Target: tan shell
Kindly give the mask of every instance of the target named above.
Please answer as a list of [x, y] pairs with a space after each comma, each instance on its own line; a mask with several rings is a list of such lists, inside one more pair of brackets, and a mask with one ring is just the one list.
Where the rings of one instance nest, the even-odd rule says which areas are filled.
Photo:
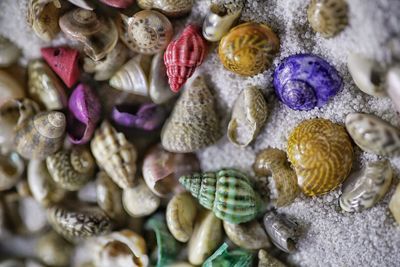
[[267, 104], [261, 91], [255, 87], [249, 87], [242, 91], [237, 98], [233, 108], [231, 119], [229, 123], [227, 132], [228, 138], [232, 143], [240, 147], [246, 147], [254, 140], [264, 125], [266, 121], [268, 113]]
[[38, 258], [44, 263], [50, 266], [66, 266], [70, 264], [70, 260], [72, 255], [73, 249], [72, 245], [63, 239], [63, 238], [53, 231], [50, 231], [44, 235], [39, 238], [36, 245], [36, 253]]
[[139, 6], [143, 9], [154, 9], [158, 10], [166, 15], [170, 17], [176, 17], [181, 16], [190, 12], [194, 3], [194, 0], [138, 0], [137, 2]]
[[261, 225], [258, 221], [254, 220], [253, 221], [241, 224], [233, 224], [223, 220], [223, 226], [226, 234], [231, 241], [238, 246], [242, 248], [250, 250], [254, 250], [264, 248], [269, 248], [271, 245], [268, 237]]
[[400, 184], [398, 184], [396, 189], [390, 200], [389, 205], [389, 209], [394, 217], [398, 224], [400, 224]]
[[12, 42], [6, 38], [0, 35], [0, 67], [7, 67], [13, 64], [17, 61], [20, 56], [21, 53], [19, 48]]
[[6, 102], [13, 99], [16, 99], [25, 97], [25, 93], [24, 90], [14, 77], [10, 75], [6, 72], [0, 69], [0, 107]]
[[387, 93], [392, 100], [396, 109], [400, 112], [400, 65], [396, 65], [388, 69], [385, 79], [386, 77], [387, 89], [386, 87]]
[[277, 259], [270, 255], [266, 250], [262, 249], [258, 251], [258, 258], [259, 260], [258, 267], [286, 267], [286, 265], [281, 262]]
[[59, 0], [29, 0], [28, 5], [28, 22], [38, 37], [45, 41], [50, 41], [59, 33], [60, 29], [58, 23], [61, 11], [61, 5]]
[[171, 91], [166, 72], [166, 68], [164, 62], [164, 57], [163, 59], [164, 51], [158, 53], [154, 56], [152, 60], [151, 67], [149, 75], [149, 94], [152, 101], [157, 104], [161, 104], [166, 102], [171, 99], [176, 95]]
[[13, 152], [8, 154], [0, 154], [0, 191], [8, 190], [14, 186], [18, 182], [25, 170], [25, 164], [22, 158], [18, 154]]
[[123, 133], [119, 133], [113, 128], [109, 122], [105, 121], [96, 132], [91, 142], [91, 150], [100, 167], [103, 168], [113, 181], [122, 189], [133, 186], [133, 182], [136, 174], [136, 166], [137, 152], [135, 146], [128, 141]]

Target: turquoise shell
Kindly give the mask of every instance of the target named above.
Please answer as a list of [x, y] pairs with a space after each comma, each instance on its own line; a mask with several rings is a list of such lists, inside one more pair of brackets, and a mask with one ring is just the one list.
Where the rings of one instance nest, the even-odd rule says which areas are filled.
[[248, 267], [252, 266], [253, 256], [252, 252], [240, 249], [235, 250], [230, 252], [227, 251], [228, 247], [227, 243], [223, 243], [218, 250], [215, 251], [213, 255], [212, 255], [203, 263], [202, 267]]

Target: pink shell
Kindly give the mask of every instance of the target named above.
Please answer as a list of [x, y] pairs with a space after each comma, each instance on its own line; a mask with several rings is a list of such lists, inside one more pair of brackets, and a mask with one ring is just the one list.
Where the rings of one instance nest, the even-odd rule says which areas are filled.
[[126, 8], [130, 6], [134, 3], [134, 0], [99, 0], [103, 3], [109, 6], [117, 8]]
[[201, 65], [205, 57], [207, 48], [207, 44], [200, 33], [200, 28], [194, 25], [190, 25], [185, 28], [180, 37], [169, 44], [164, 54], [164, 61], [166, 68], [170, 86], [172, 91], [178, 92], [188, 78], [192, 76], [196, 68]]

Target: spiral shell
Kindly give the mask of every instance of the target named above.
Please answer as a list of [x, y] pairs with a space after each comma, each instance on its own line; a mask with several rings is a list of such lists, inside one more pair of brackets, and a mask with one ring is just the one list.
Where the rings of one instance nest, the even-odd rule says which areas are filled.
[[158, 10], [166, 15], [170, 17], [178, 17], [186, 14], [190, 12], [194, 3], [194, 0], [138, 0], [137, 2], [139, 6], [143, 9], [154, 9]]
[[384, 196], [388, 190], [392, 180], [393, 173], [389, 160], [380, 160], [382, 161], [371, 162], [367, 163], [361, 171], [352, 174], [346, 181], [343, 187], [343, 192], [340, 198], [340, 206], [344, 211], [351, 212], [361, 211], [371, 207], [377, 203]]
[[49, 232], [40, 237], [36, 245], [36, 252], [37, 256], [41, 261], [50, 266], [67, 266], [70, 264], [70, 260], [72, 255], [73, 249], [72, 245], [63, 239], [63, 238], [53, 231], [49, 231]]
[[228, 243], [224, 243], [204, 262], [203, 267], [226, 266], [232, 266], [236, 267], [243, 266], [252, 266], [253, 257], [252, 252], [240, 249], [236, 249], [228, 253]]
[[166, 68], [164, 64], [163, 57], [163, 51], [153, 56], [149, 77], [149, 94], [152, 101], [157, 104], [161, 104], [166, 102], [173, 98], [175, 94], [171, 91], [168, 82], [168, 77], [166, 72]]
[[371, 114], [357, 113], [351, 113], [346, 116], [345, 121], [347, 130], [354, 141], [362, 150], [379, 155], [393, 157], [400, 155], [400, 130], [387, 122]]
[[387, 86], [386, 91], [387, 89], [387, 93], [392, 100], [394, 104], [396, 109], [400, 112], [400, 66], [398, 65], [392, 67], [388, 70], [385, 79], [386, 77], [386, 82]]
[[290, 253], [294, 251], [296, 246], [298, 234], [298, 224], [294, 221], [281, 214], [278, 214], [274, 212], [266, 213], [263, 219], [265, 229], [274, 245], [284, 252]]
[[310, 54], [297, 54], [285, 58], [274, 71], [274, 82], [275, 91], [281, 101], [292, 109], [297, 110], [309, 110], [315, 107], [320, 107], [324, 105], [342, 89], [342, 80], [337, 70], [326, 61], [318, 56]]
[[144, 10], [137, 13], [130, 18], [122, 14], [121, 15], [121, 21], [118, 25], [118, 28], [121, 40], [133, 51], [142, 54], [147, 54], [149, 55], [158, 53], [165, 49], [172, 38], [173, 30], [171, 22], [162, 14], [156, 11]]
[[57, 152], [61, 147], [64, 140], [66, 124], [64, 113], [53, 111], [39, 113], [27, 120], [18, 130], [15, 137], [15, 145], [18, 153], [25, 158], [30, 159], [43, 159]]
[[268, 113], [267, 105], [263, 95], [260, 90], [255, 87], [249, 87], [242, 91], [237, 98], [233, 108], [231, 119], [229, 123], [227, 132], [228, 138], [232, 143], [240, 147], [246, 147], [254, 140], [264, 125], [266, 121]]
[[238, 246], [242, 248], [250, 250], [254, 250], [264, 248], [269, 248], [271, 245], [268, 237], [261, 225], [258, 221], [254, 220], [243, 224], [232, 224], [228, 222], [224, 221], [223, 226], [226, 234], [231, 241]]
[[267, 25], [249, 22], [237, 26], [230, 30], [228, 34], [224, 37], [222, 39], [219, 45], [218, 53], [221, 61], [225, 67], [227, 69], [235, 73], [246, 76], [252, 76], [260, 73], [267, 69], [271, 65], [273, 57], [279, 50], [279, 40], [275, 33], [267, 26]]
[[0, 67], [7, 67], [13, 64], [17, 61], [21, 54], [19, 48], [13, 43], [11, 41], [0, 35]]
[[59, 0], [28, 0], [28, 10], [27, 19], [29, 24], [38, 37], [45, 41], [50, 41], [59, 33], [60, 29], [58, 22], [61, 12], [61, 5]]
[[287, 266], [280, 261], [269, 254], [266, 250], [262, 249], [258, 251], [258, 258], [259, 260], [258, 267], [285, 267]]
[[253, 219], [261, 212], [263, 208], [260, 198], [251, 186], [249, 179], [245, 174], [233, 169], [224, 169], [216, 172], [207, 172], [202, 174], [198, 173], [188, 176], [182, 176], [179, 180], [182, 185], [196, 198], [202, 206], [213, 211], [217, 217], [225, 221], [235, 224], [251, 221]]
[[13, 99], [21, 98], [25, 97], [25, 93], [23, 87], [18, 83], [14, 77], [10, 75], [6, 72], [0, 69], [0, 107], [6, 102]]
[[119, 133], [111, 126], [109, 122], [105, 121], [96, 132], [94, 137], [91, 142], [91, 150], [100, 167], [102, 167], [115, 183], [122, 189], [133, 186], [133, 182], [136, 172], [136, 164], [137, 154], [136, 149], [126, 138], [123, 133]]
[[11, 153], [7, 154], [0, 154], [0, 191], [8, 190], [14, 186], [18, 182], [25, 170], [25, 164], [22, 158], [16, 153]]
[[390, 200], [389, 205], [389, 209], [394, 217], [398, 224], [400, 224], [400, 184], [398, 184], [396, 189]]
[[310, 24], [314, 31], [320, 33], [323, 37], [328, 38], [332, 37], [343, 31], [348, 24], [348, 6], [346, 0], [312, 0], [307, 10], [308, 20]]
[[299, 185], [305, 195], [310, 196], [320, 195], [328, 192], [334, 189], [341, 184], [348, 175], [351, 169], [353, 160], [353, 149], [350, 138], [343, 127], [328, 120], [322, 119], [310, 119], [302, 122], [292, 131], [288, 139], [287, 151], [289, 160], [292, 164], [296, 172]]
[[214, 97], [206, 85], [203, 77], [199, 76], [193, 82], [182, 94], [175, 106], [173, 111], [170, 117], [164, 125], [161, 135], [162, 146], [167, 150], [172, 152], [183, 153], [193, 152], [211, 145], [217, 141], [220, 136], [219, 121], [216, 112], [214, 102]]

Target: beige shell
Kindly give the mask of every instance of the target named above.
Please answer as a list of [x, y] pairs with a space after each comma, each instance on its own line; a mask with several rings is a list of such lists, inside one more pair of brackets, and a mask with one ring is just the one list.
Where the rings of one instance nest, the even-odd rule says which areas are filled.
[[328, 38], [332, 37], [336, 35], [343, 30], [348, 24], [348, 6], [346, 0], [312, 0], [307, 10], [308, 20], [310, 24], [314, 31], [320, 33], [323, 37]]
[[8, 190], [14, 186], [18, 182], [25, 170], [25, 164], [22, 158], [16, 153], [13, 152], [8, 154], [0, 154], [0, 191]]
[[258, 263], [258, 267], [285, 267], [287, 266], [280, 261], [269, 254], [266, 250], [262, 249], [260, 251], [259, 249], [258, 256], [259, 261]]
[[135, 146], [128, 141], [123, 133], [119, 133], [113, 128], [109, 122], [105, 121], [97, 130], [91, 142], [91, 150], [100, 167], [103, 168], [110, 177], [117, 185], [123, 189], [133, 186], [133, 182], [136, 174], [136, 166], [137, 152]]
[[65, 14], [61, 17], [59, 22], [61, 30], [65, 33], [68, 38], [81, 42], [84, 46], [84, 53], [95, 61], [101, 60], [103, 58], [115, 47], [118, 41], [118, 32], [116, 27], [111, 18], [104, 17], [97, 14], [93, 11], [77, 8]]
[[154, 56], [152, 60], [151, 67], [149, 75], [149, 94], [152, 101], [157, 104], [161, 104], [166, 102], [173, 98], [176, 94], [171, 91], [166, 72], [166, 68], [164, 62], [164, 57], [163, 59], [164, 51], [158, 53]]
[[67, 97], [62, 83], [46, 63], [41, 60], [34, 60], [29, 63], [28, 68], [28, 74], [29, 78], [28, 83], [28, 91], [31, 98], [43, 106], [48, 110], [58, 110], [62, 109], [67, 106]]
[[25, 94], [24, 90], [14, 77], [9, 74], [6, 72], [0, 69], [0, 107], [6, 102], [13, 99], [21, 98], [25, 97]]
[[170, 17], [176, 17], [181, 16], [190, 12], [194, 3], [194, 0], [138, 0], [137, 2], [139, 6], [143, 9], [154, 9], [158, 10], [166, 15]]
[[390, 200], [389, 205], [389, 209], [394, 217], [398, 224], [400, 224], [400, 184], [398, 184], [396, 189]]
[[242, 91], [237, 98], [233, 108], [231, 119], [229, 123], [227, 132], [228, 138], [232, 143], [240, 147], [246, 147], [254, 140], [264, 125], [266, 121], [268, 113], [267, 104], [261, 91], [255, 87], [249, 87]]
[[219, 123], [219, 119], [217, 115], [214, 103], [214, 98], [211, 92], [208, 88], [202, 76], [198, 76], [189, 87], [185, 89], [177, 102], [171, 115], [165, 124], [162, 130], [161, 137], [162, 146], [167, 150], [172, 152], [183, 153], [193, 152], [211, 145], [215, 143], [221, 135]]
[[70, 262], [73, 251], [72, 245], [56, 233], [54, 231], [50, 231], [39, 238], [36, 245], [36, 254], [38, 258], [42, 262], [50, 266], [69, 266]]
[[259, 222], [255, 220], [241, 224], [233, 224], [223, 220], [223, 226], [226, 234], [231, 241], [238, 246], [242, 248], [250, 250], [254, 250], [264, 248], [269, 248], [271, 245], [268, 237], [263, 228]]
[[61, 10], [61, 5], [59, 0], [28, 0], [28, 22], [38, 37], [45, 41], [50, 41], [59, 33], [60, 29], [58, 22], [60, 16]]
[[387, 86], [386, 91], [387, 89], [387, 93], [392, 100], [394, 104], [396, 109], [400, 112], [400, 67], [399, 65], [395, 65], [388, 69], [385, 79], [386, 77], [386, 82]]
[[121, 19], [118, 25], [119, 34], [122, 41], [133, 51], [137, 53], [150, 55], [158, 53], [164, 50], [172, 39], [173, 33], [172, 23], [162, 14], [156, 11], [148, 10], [144, 10], [138, 12], [131, 17], [121, 14]]
[[180, 242], [187, 242], [191, 236], [193, 232], [195, 220], [197, 212], [196, 202], [189, 192], [184, 192], [174, 196], [170, 201], [167, 206], [166, 213], [166, 219], [168, 228], [173, 236]]
[[19, 58], [21, 53], [19, 48], [12, 42], [6, 38], [0, 35], [0, 67], [7, 67], [15, 63]]
[[174, 263], [170, 264], [166, 267], [194, 267], [194, 266], [186, 262], [176, 262]]

